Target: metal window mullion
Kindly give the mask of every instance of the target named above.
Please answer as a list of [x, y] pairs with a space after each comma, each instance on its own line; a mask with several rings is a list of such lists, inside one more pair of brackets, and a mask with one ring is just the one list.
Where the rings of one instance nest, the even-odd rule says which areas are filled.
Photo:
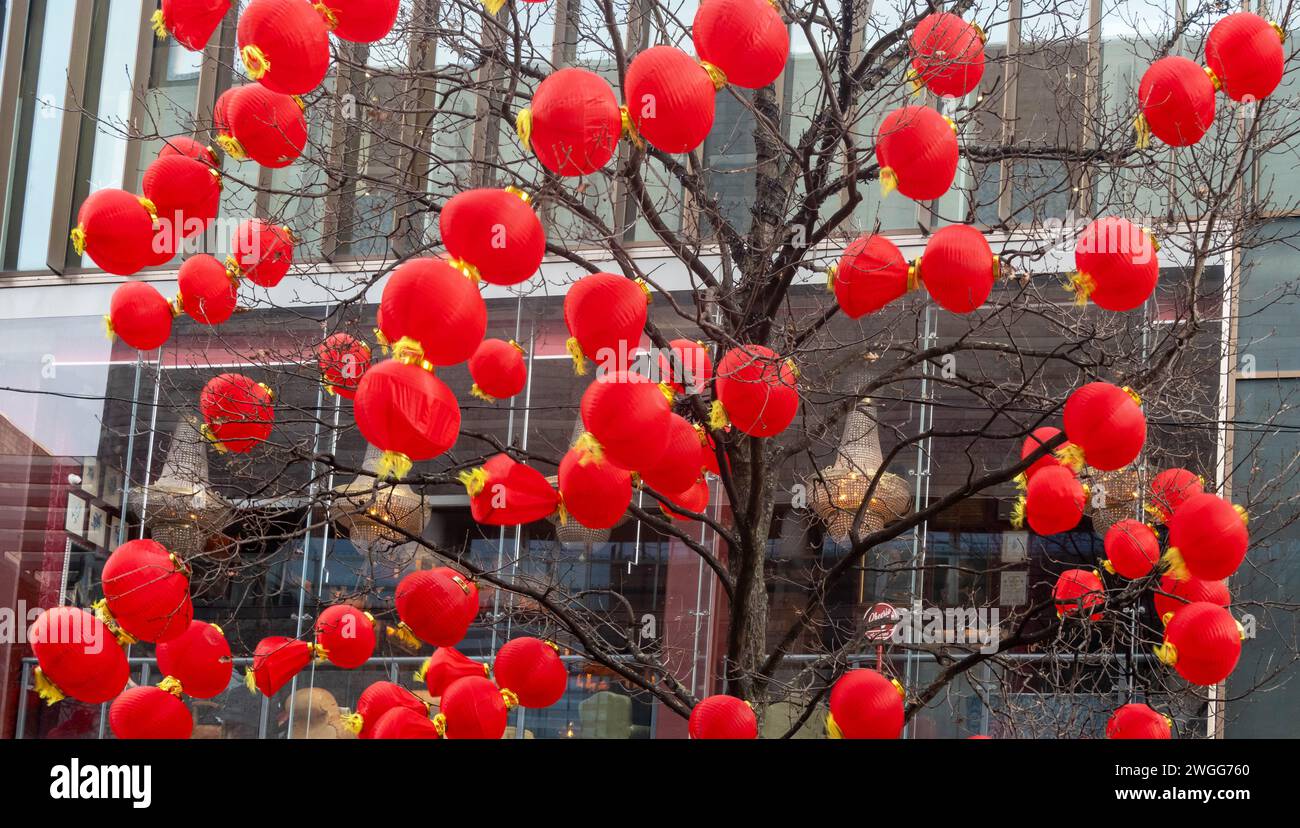
[[[406, 105], [412, 108], [404, 114], [401, 146], [411, 148], [398, 156], [398, 168], [405, 171], [405, 192], [413, 195], [427, 193], [430, 163], [433, 111], [436, 104], [436, 82], [423, 80], [436, 71], [437, 43], [436, 31], [413, 27], [408, 49], [408, 61], [414, 77], [405, 90]], [[400, 197], [394, 204], [394, 237], [398, 246], [398, 255], [418, 249], [417, 222], [422, 221], [423, 213], [415, 210], [412, 204], [402, 204]], [[438, 20], [439, 0], [416, 0], [410, 20]]]
[[[87, 74], [87, 54], [89, 50], [93, 13], [93, 0], [76, 0], [77, 10], [71, 25], [71, 45], [63, 105], [64, 116], [61, 122], [56, 170], [73, 170], [79, 151], [81, 127], [80, 105], [84, 99]], [[72, 176], [57, 175], [52, 183], [53, 193], [46, 265], [52, 273], [62, 276], [67, 266], [69, 248], [68, 231], [71, 222], [75, 181]]]
[[[1015, 126], [1017, 115], [1018, 80], [1019, 74], [1017, 60], [1020, 50], [1022, 0], [1009, 0], [1007, 42], [1003, 69], [1004, 81], [1004, 96], [1002, 105], [1001, 139], [1005, 147], [1015, 142]], [[1002, 158], [999, 162], [998, 216], [1001, 221], [1008, 222], [1013, 213], [1012, 165], [1010, 159]]]
[[[134, 186], [134, 172], [140, 169], [141, 142], [138, 138], [145, 115], [147, 95], [152, 67], [154, 39], [151, 23], [153, 3], [142, 3], [138, 22], [136, 54], [132, 69], [132, 99], [128, 122], [129, 137], [126, 141], [120, 179], [124, 189]], [[202, 69], [199, 80], [202, 89]], [[201, 100], [195, 105], [201, 107]], [[204, 111], [198, 107], [195, 112]]]
[[[4, 58], [0, 73], [0, 124], [11, 125], [16, 123], [21, 74], [24, 57], [30, 7], [30, 0], [14, 0], [9, 6], [9, 18], [3, 46]], [[12, 154], [13, 150], [13, 126], [0, 129], [0, 254], [5, 248], [4, 240], [8, 238], [9, 200], [10, 184], [13, 174]]]
[[475, 120], [472, 130], [472, 144], [470, 178], [470, 187], [492, 187], [495, 177], [489, 164], [498, 160], [501, 127], [495, 109], [503, 94], [498, 75], [503, 69], [498, 54], [502, 46], [501, 33], [490, 13], [484, 8], [481, 13], [483, 22], [481, 36], [485, 59], [476, 74], [475, 83], [476, 87]]
[[[646, 48], [649, 42], [649, 13], [648, 0], [630, 0], [628, 18], [624, 36], [625, 57], [629, 62], [634, 54]], [[616, 177], [613, 188], [613, 201], [615, 208], [614, 232], [625, 242], [630, 241], [634, 232], [639, 211], [637, 203], [631, 196], [625, 177]], [[618, 146], [616, 169], [622, 169], [633, 150], [630, 141], [619, 141]], [[620, 76], [620, 97], [625, 98]], [[626, 67], [616, 67], [616, 71], [622, 73]]]
[[[1095, 119], [1100, 106], [1102, 68], [1101, 61], [1101, 0], [1090, 0], [1088, 38], [1085, 55], [1084, 80], [1084, 109], [1081, 125], [1080, 146], [1091, 148], [1098, 137], [1095, 127]], [[1075, 210], [1079, 215], [1090, 215], [1092, 200], [1092, 177], [1090, 164], [1082, 164], [1078, 173]]]

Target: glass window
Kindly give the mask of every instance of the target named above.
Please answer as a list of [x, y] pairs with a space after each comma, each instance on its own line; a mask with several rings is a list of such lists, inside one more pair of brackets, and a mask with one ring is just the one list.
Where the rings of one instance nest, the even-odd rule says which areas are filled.
[[1300, 336], [1296, 328], [1296, 311], [1300, 286], [1295, 266], [1296, 254], [1296, 234], [1300, 229], [1300, 219], [1278, 219], [1259, 228], [1254, 238], [1241, 249], [1241, 278], [1238, 331], [1238, 370], [1271, 371], [1300, 369]]

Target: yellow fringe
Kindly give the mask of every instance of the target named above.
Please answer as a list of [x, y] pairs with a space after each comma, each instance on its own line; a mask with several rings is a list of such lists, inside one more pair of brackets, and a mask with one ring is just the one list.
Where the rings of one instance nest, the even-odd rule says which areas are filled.
[[158, 40], [165, 40], [168, 36], [163, 13], [161, 9], [157, 9], [151, 17], [151, 24], [153, 32]]
[[1069, 274], [1066, 289], [1074, 293], [1075, 297], [1075, 304], [1081, 306], [1086, 305], [1089, 298], [1096, 287], [1095, 281], [1089, 274], [1081, 272], [1074, 272]]
[[258, 691], [255, 674], [251, 667], [245, 671], [244, 684], [251, 693], [256, 694]]
[[1085, 456], [1082, 448], [1074, 444], [1070, 444], [1057, 449], [1053, 455], [1059, 460], [1061, 464], [1071, 469], [1077, 473], [1082, 469], [1085, 463]]
[[1244, 525], [1249, 525], [1249, 516], [1245, 508], [1238, 504], [1233, 504], [1233, 507], [1241, 519]]
[[516, 135], [521, 145], [526, 152], [531, 152], [532, 113], [530, 109], [524, 108], [517, 113], [515, 124]]
[[117, 338], [111, 318], [109, 315], [104, 315], [102, 318], [106, 338], [111, 342]]
[[450, 259], [448, 264], [460, 272], [471, 281], [477, 284], [482, 280], [481, 274], [478, 268], [472, 264], [462, 259]]
[[512, 690], [505, 688], [501, 688], [500, 694], [505, 703], [507, 710], [509, 710], [519, 706], [519, 700], [516, 694]]
[[497, 399], [483, 391], [477, 383], [472, 384], [471, 395], [490, 404], [495, 403]]
[[423, 348], [419, 342], [409, 337], [404, 336], [391, 346], [392, 353], [394, 358], [407, 364], [420, 364], [424, 358]]
[[201, 435], [221, 454], [227, 453], [228, 449], [216, 437], [209, 423], [203, 423], [200, 428]]
[[1175, 580], [1184, 581], [1190, 577], [1180, 550], [1174, 546], [1170, 546], [1161, 558], [1166, 565], [1167, 571], [1173, 576]]
[[248, 159], [247, 153], [243, 146], [233, 135], [225, 134], [218, 134], [215, 141], [228, 156], [238, 161], [244, 161]]
[[86, 243], [86, 234], [84, 229], [80, 224], [71, 230], [69, 236], [75, 252], [79, 256], [84, 255]]
[[424, 683], [427, 675], [427, 672], [431, 665], [431, 657], [424, 661], [413, 675], [414, 680], [418, 683]]
[[391, 626], [386, 626], [386, 633], [389, 637], [394, 639], [406, 648], [412, 651], [418, 651], [423, 644], [403, 621], [395, 627]]
[[896, 175], [892, 168], [885, 167], [880, 170], [879, 176], [880, 196], [883, 200], [897, 189], [897, 180]]
[[1018, 530], [1023, 528], [1025, 524], [1025, 513], [1026, 501], [1025, 497], [1021, 496], [1014, 503], [1010, 518], [1010, 523], [1013, 528]]
[[1140, 114], [1135, 118], [1133, 125], [1136, 132], [1135, 147], [1140, 150], [1149, 149], [1152, 134], [1144, 116]]
[[836, 277], [838, 270], [838, 264], [833, 264], [827, 268], [827, 276], [826, 287], [828, 292], [834, 293]]
[[567, 525], [568, 519], [569, 517], [562, 492], [557, 492], [558, 497], [556, 513], [561, 526]]
[[128, 646], [139, 642], [122, 628], [107, 606], [106, 599], [102, 598], [91, 605], [93, 613], [108, 629], [122, 646]]
[[828, 712], [826, 716], [825, 723], [828, 738], [835, 739], [843, 739], [843, 733], [835, 722], [832, 714]]
[[490, 14], [495, 16], [504, 5], [506, 0], [480, 0], [481, 3], [488, 12]]
[[475, 497], [481, 493], [486, 486], [488, 481], [486, 471], [481, 467], [470, 470], [463, 470], [457, 475], [458, 479], [465, 487], [470, 497]]
[[907, 287], [908, 292], [914, 291], [920, 288], [923, 283], [921, 270], [922, 266], [922, 257], [918, 257], [908, 266]]
[[1102, 568], [1109, 574], [1113, 575], [1117, 574], [1115, 569], [1113, 565], [1109, 559], [1105, 559], [1101, 564]]
[[644, 149], [645, 145], [626, 106], [620, 106], [620, 117], [622, 130], [624, 134], [634, 145], [637, 149]]
[[1028, 477], [1023, 472], [1016, 475], [1013, 481], [1017, 490], [1023, 492], [1027, 490]]
[[66, 696], [61, 689], [46, 676], [39, 666], [34, 671], [34, 688], [37, 692], [39, 697], [45, 701], [47, 705], [53, 705], [63, 700]]
[[584, 466], [591, 462], [603, 462], [604, 458], [603, 448], [597, 439], [590, 432], [583, 432], [575, 442], [573, 448], [580, 451], [579, 464]]
[[713, 430], [720, 430], [729, 427], [731, 423], [727, 414], [725, 407], [720, 400], [716, 400], [710, 405], [709, 427]]
[[264, 77], [271, 68], [270, 62], [266, 55], [258, 46], [250, 44], [242, 48], [240, 52], [242, 62], [249, 78], [256, 81]]
[[1176, 646], [1166, 641], [1165, 643], [1154, 648], [1154, 652], [1160, 662], [1168, 666], [1172, 667], [1176, 665], [1178, 660], [1178, 652]]
[[394, 480], [401, 480], [408, 474], [413, 465], [413, 460], [403, 453], [395, 451], [383, 451], [376, 465], [376, 473], [381, 480], [390, 478]]
[[322, 2], [313, 3], [313, 8], [321, 15], [330, 31], [334, 31], [338, 25], [338, 18], [334, 11]]
[[671, 385], [665, 382], [660, 382], [657, 387], [664, 396], [670, 405], [675, 401], [676, 395], [674, 390]]
[[585, 363], [585, 357], [580, 344], [576, 338], [571, 336], [566, 340], [566, 349], [573, 361], [573, 368], [575, 375], [580, 376], [586, 375], [587, 371]]
[[440, 712], [434, 716], [432, 720], [434, 727], [440, 738], [445, 738], [446, 730], [446, 718], [444, 714]]
[[167, 676], [157, 685], [159, 689], [166, 691], [179, 698], [183, 693], [183, 688], [181, 682], [173, 676]]
[[342, 723], [347, 730], [355, 735], [360, 733], [364, 725], [363, 717], [358, 713], [354, 712], [346, 716], [342, 717]]
[[700, 61], [700, 65], [707, 73], [716, 91], [722, 90], [727, 84], [727, 79], [725, 73], [722, 69], [715, 65], [706, 61]]

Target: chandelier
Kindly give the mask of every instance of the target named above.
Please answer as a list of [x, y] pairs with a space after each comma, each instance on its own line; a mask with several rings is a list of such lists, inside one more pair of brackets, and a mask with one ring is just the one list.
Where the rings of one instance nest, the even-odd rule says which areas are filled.
[[[869, 399], [863, 399], [856, 404], [848, 416], [834, 463], [808, 478], [810, 507], [825, 524], [831, 539], [842, 542], [849, 538], [857, 514], [867, 497], [867, 492], [882, 465], [882, 458], [876, 417]], [[877, 531], [907, 513], [911, 499], [910, 489], [901, 477], [885, 471], [880, 476], [857, 526], [859, 537]]]
[[233, 517], [233, 507], [210, 486], [206, 442], [191, 419], [185, 417], [177, 425], [172, 435], [161, 474], [149, 486], [132, 488], [128, 501], [129, 509], [138, 514], [153, 539], [185, 560], [204, 554], [213, 538], [218, 537]]
[[379, 450], [370, 445], [367, 449], [362, 468], [371, 474], [361, 474], [348, 484], [334, 488], [330, 510], [330, 517], [341, 531], [345, 532], [358, 551], [368, 552], [378, 545], [393, 545], [407, 542], [410, 536], [420, 536], [428, 520], [430, 511], [423, 497], [415, 492], [409, 485], [380, 481], [376, 471], [380, 457]]
[[[1127, 467], [1119, 470], [1093, 473], [1087, 505], [1093, 524], [1094, 531], [1103, 538], [1115, 523], [1128, 518], [1143, 520], [1141, 511], [1142, 487], [1140, 470], [1135, 467]], [[1099, 501], [1105, 505], [1101, 506], [1093, 505]]]

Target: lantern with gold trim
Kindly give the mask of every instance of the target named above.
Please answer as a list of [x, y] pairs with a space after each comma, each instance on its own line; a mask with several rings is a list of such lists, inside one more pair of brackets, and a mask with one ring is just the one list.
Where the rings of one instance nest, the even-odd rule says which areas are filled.
[[1120, 707], [1113, 712], [1106, 723], [1106, 739], [1171, 739], [1172, 721], [1145, 704], [1131, 703]]
[[374, 731], [377, 724], [385, 714], [394, 709], [404, 709], [428, 719], [428, 705], [408, 689], [389, 681], [379, 681], [370, 685], [360, 694], [354, 713], [345, 718], [345, 725], [361, 739], [375, 738]]
[[710, 502], [710, 489], [706, 480], [701, 479], [683, 491], [675, 493], [662, 493], [665, 502], [660, 502], [660, 509], [663, 514], [672, 520], [682, 522], [692, 522], [697, 519], [691, 514], [704, 514]]
[[632, 488], [630, 473], [599, 456], [588, 447], [589, 442], [579, 438], [576, 444], [562, 459], [558, 474], [558, 487], [569, 518], [590, 529], [610, 529], [621, 521], [631, 502]]
[[772, 0], [704, 0], [697, 9], [691, 30], [693, 44], [701, 60], [713, 66], [728, 83], [748, 89], [759, 89], [773, 83], [780, 75], [786, 64], [790, 48], [789, 32], [778, 8]]
[[1152, 134], [1170, 147], [1193, 146], [1200, 141], [1214, 121], [1216, 82], [1207, 71], [1190, 59], [1180, 55], [1171, 55], [1153, 62], [1145, 72], [1139, 84], [1138, 96], [1141, 113], [1135, 121], [1138, 149], [1148, 148]]
[[832, 267], [828, 276], [828, 287], [833, 291], [842, 311], [851, 318], [856, 319], [880, 309], [919, 286], [918, 274], [915, 268], [909, 265], [896, 245], [886, 237], [878, 234], [863, 234], [849, 244], [838, 264]]
[[1104, 217], [1091, 222], [1079, 237], [1074, 254], [1076, 270], [1070, 277], [1070, 288], [1075, 294], [1077, 303], [1083, 305], [1090, 299], [1099, 307], [1115, 312], [1129, 311], [1144, 304], [1154, 291], [1159, 275], [1158, 245], [1150, 231], [1119, 217]]
[[[1050, 440], [1060, 434], [1060, 429], [1054, 427], [1044, 426], [1033, 430], [1022, 444], [1020, 456], [1022, 460], [1026, 459]], [[1053, 453], [1049, 452], [1030, 465], [1023, 473], [1025, 483], [1033, 477], [1037, 472], [1050, 467], [1061, 465], [1061, 461]]]
[[245, 681], [250, 691], [259, 692], [269, 698], [273, 696], [312, 662], [313, 658], [324, 660], [325, 654], [317, 645], [292, 638], [281, 636], [269, 636], [260, 640], [254, 651], [252, 667], [246, 672]]
[[928, 14], [918, 22], [911, 35], [912, 70], [918, 82], [938, 96], [959, 97], [965, 96], [977, 87], [983, 75], [985, 64], [984, 46], [986, 38], [980, 27], [946, 11]]
[[1219, 580], [1204, 580], [1191, 576], [1180, 580], [1172, 574], [1164, 574], [1153, 597], [1156, 614], [1166, 626], [1179, 609], [1191, 603], [1209, 602], [1227, 609], [1231, 603], [1231, 596], [1226, 582]]
[[1205, 580], [1214, 581], [1226, 579], [1239, 568], [1246, 555], [1249, 539], [1246, 511], [1213, 493], [1200, 493], [1188, 497], [1174, 512], [1168, 523], [1168, 545], [1164, 558], [1170, 572], [1182, 580], [1189, 575]]
[[733, 696], [720, 694], [706, 697], [692, 708], [688, 723], [688, 732], [691, 739], [758, 739], [757, 719], [751, 706], [745, 701]]
[[328, 72], [330, 55], [328, 10], [321, 4], [314, 6], [304, 0], [252, 0], [239, 16], [237, 38], [240, 56], [247, 76], [273, 91], [291, 95], [305, 94], [320, 85]]
[[170, 34], [186, 49], [196, 52], [203, 51], [211, 37], [232, 5], [232, 0], [162, 0], [161, 7], [155, 11], [151, 19], [151, 24], [156, 36], [161, 40]]
[[343, 669], [354, 669], [363, 665], [374, 653], [376, 642], [375, 622], [372, 615], [349, 604], [335, 604], [323, 610], [317, 619], [314, 627], [316, 644], [332, 664]]
[[714, 384], [716, 398], [711, 411], [710, 427], [719, 428], [729, 423], [745, 434], [755, 437], [771, 437], [782, 433], [792, 422], [799, 406], [798, 373], [792, 361], [782, 359], [771, 349], [760, 345], [748, 344], [729, 350], [717, 364]]
[[219, 166], [216, 155], [211, 147], [187, 136], [179, 135], [161, 139], [165, 142], [158, 154], [159, 158], [178, 155], [198, 160], [215, 168]]
[[320, 0], [316, 5], [324, 8], [327, 25], [335, 36], [343, 40], [359, 43], [374, 43], [383, 39], [393, 30], [399, 11], [400, 0]]
[[652, 466], [664, 451], [662, 439], [668, 427], [671, 410], [669, 401], [661, 387], [636, 374], [624, 371], [616, 371], [596, 378], [584, 392], [580, 406], [582, 423], [592, 438], [585, 443], [589, 450], [619, 467], [630, 470]]
[[304, 104], [300, 97], [272, 91], [259, 84], [248, 84], [230, 89], [222, 95], [214, 114], [218, 145], [234, 160], [251, 160], [265, 167], [274, 169], [287, 167], [300, 157], [306, 145], [308, 134]]
[[68, 697], [90, 704], [98, 704], [109, 701], [120, 693], [129, 679], [129, 668], [125, 652], [105, 623], [84, 609], [68, 606], [60, 606], [44, 610], [35, 620], [27, 632], [27, 639], [38, 662], [34, 675], [34, 686], [39, 695], [49, 705]]
[[660, 379], [668, 382], [674, 391], [679, 394], [703, 392], [712, 379], [713, 369], [708, 347], [701, 342], [684, 339], [675, 339], [670, 341], [668, 351], [659, 353]]
[[561, 176], [579, 176], [589, 174], [605, 166], [613, 156], [622, 130], [622, 114], [614, 91], [606, 80], [587, 68], [567, 67], [554, 72], [539, 84], [528, 109], [521, 110], [516, 119], [516, 130], [521, 143], [526, 150], [530, 149], [545, 168]]
[[176, 240], [186, 239], [204, 233], [218, 214], [222, 189], [222, 178], [219, 171], [203, 161], [177, 154], [157, 157], [145, 171], [142, 181], [142, 192], [153, 203], [160, 226], [158, 232], [167, 232]]
[[488, 676], [488, 665], [469, 658], [453, 647], [449, 646], [441, 646], [422, 665], [415, 675], [415, 680], [425, 682], [429, 694], [437, 699], [452, 682], [467, 676]]
[[317, 363], [322, 375], [322, 382], [327, 393], [334, 394], [350, 399], [354, 397], [362, 378], [371, 365], [371, 352], [368, 345], [347, 333], [341, 332], [330, 335], [316, 350]]
[[1145, 510], [1159, 522], [1165, 523], [1178, 507], [1190, 497], [1204, 492], [1204, 480], [1192, 471], [1180, 468], [1170, 468], [1162, 471], [1154, 476], [1149, 486], [1150, 501]]
[[402, 624], [392, 632], [399, 637], [411, 636], [437, 647], [449, 647], [461, 642], [479, 610], [478, 590], [473, 582], [453, 569], [441, 567], [430, 570], [419, 570], [406, 575], [396, 588], [395, 597], [396, 609]]
[[499, 526], [514, 526], [534, 522], [555, 513], [560, 506], [560, 496], [542, 473], [525, 464], [517, 462], [507, 454], [502, 453], [489, 458], [482, 467], [460, 473], [459, 478], [465, 486], [470, 499], [471, 516], [479, 524]]
[[565, 346], [574, 361], [575, 374], [586, 374], [585, 359], [590, 359], [606, 372], [626, 370], [639, 343], [646, 322], [650, 297], [649, 287], [643, 282], [608, 273], [593, 273], [578, 280], [565, 295], [563, 310], [565, 323], [571, 335]]
[[498, 685], [514, 694], [519, 705], [528, 708], [545, 708], [557, 703], [566, 691], [568, 683], [568, 672], [554, 644], [532, 637], [519, 637], [506, 642], [498, 651], [493, 662], [493, 671]]
[[1105, 603], [1105, 588], [1097, 570], [1071, 569], [1060, 574], [1053, 589], [1053, 600], [1058, 618], [1066, 616], [1080, 617], [1086, 614], [1092, 622], [1100, 620], [1103, 614], [1101, 610]]
[[106, 608], [118, 625], [134, 639], [155, 642], [166, 641], [180, 636], [187, 631], [193, 618], [193, 609], [190, 597], [189, 568], [159, 543], [145, 538], [122, 543], [106, 560], [101, 576]]
[[105, 271], [116, 275], [129, 276], [156, 260], [157, 254], [153, 249], [156, 225], [156, 211], [154, 205], [146, 199], [118, 189], [109, 188], [95, 191], [83, 202], [78, 212], [77, 226], [69, 233], [76, 255], [88, 255], [95, 264]]
[[1221, 19], [1213, 26], [1207, 36], [1205, 50], [1207, 68], [1217, 85], [1234, 101], [1245, 102], [1263, 100], [1273, 93], [1282, 80], [1286, 57], [1283, 48], [1286, 37], [1284, 30], [1276, 23], [1249, 12], [1236, 12]]
[[419, 712], [403, 707], [393, 707], [380, 716], [367, 737], [378, 740], [435, 739], [441, 738], [441, 734], [429, 717], [427, 712]]
[[215, 697], [228, 689], [233, 672], [233, 661], [230, 647], [220, 627], [211, 623], [194, 620], [181, 635], [158, 644], [156, 648], [158, 671], [178, 683], [183, 693], [195, 698], [206, 699]]
[[655, 464], [638, 470], [645, 485], [663, 495], [684, 491], [693, 485], [703, 474], [699, 431], [691, 423], [676, 413], [672, 413], [663, 436], [664, 450]]
[[141, 686], [128, 689], [115, 699], [109, 709], [109, 726], [117, 739], [190, 739], [193, 731], [193, 717], [185, 704], [179, 697], [179, 686], [165, 681], [158, 686]]
[[1039, 535], [1048, 536], [1070, 531], [1076, 527], [1082, 518], [1086, 497], [1085, 489], [1074, 472], [1068, 467], [1058, 465], [1040, 470], [1028, 482], [1025, 495], [1018, 503], [1012, 517], [1012, 527], [1019, 528], [1027, 521], [1031, 529]]
[[460, 192], [446, 202], [439, 214], [439, 228], [443, 243], [453, 260], [449, 263], [475, 282], [481, 279], [491, 284], [508, 286], [518, 284], [532, 277], [540, 267], [546, 248], [545, 232], [527, 194], [513, 187], [503, 189], [481, 188]]
[[274, 225], [261, 219], [252, 219], [239, 224], [231, 241], [232, 256], [226, 264], [242, 276], [261, 287], [272, 288], [279, 284], [292, 266], [296, 238], [288, 226]]
[[468, 367], [474, 383], [470, 392], [476, 397], [490, 403], [500, 399], [508, 399], [523, 391], [527, 383], [527, 368], [522, 347], [515, 340], [483, 339], [469, 360]]
[[236, 308], [238, 277], [221, 261], [208, 254], [195, 254], [183, 262], [178, 272], [179, 302], [185, 313], [197, 322], [209, 325], [218, 325], [228, 320]]
[[380, 477], [400, 479], [408, 473], [413, 463], [435, 458], [455, 445], [461, 422], [461, 411], [453, 393], [420, 358], [420, 350], [408, 340], [400, 340], [396, 346], [394, 358], [380, 363], [366, 371], [357, 389], [354, 400], [354, 416], [358, 429], [368, 442], [382, 452], [375, 468]]
[[162, 346], [170, 336], [173, 320], [177, 312], [176, 307], [149, 283], [137, 281], [123, 282], [116, 288], [111, 299], [109, 314], [104, 317], [105, 327], [110, 338], [119, 337], [129, 346], [142, 351], [153, 350]]
[[1166, 626], [1163, 644], [1154, 649], [1162, 663], [1174, 668], [1182, 678], [1193, 684], [1204, 686], [1212, 686], [1226, 679], [1238, 663], [1244, 638], [1244, 630], [1227, 609], [1210, 602], [1199, 602], [1186, 605], [1177, 611]]
[[637, 54], [628, 67], [624, 82], [627, 117], [640, 139], [666, 153], [688, 153], [703, 143], [714, 123], [716, 91], [727, 83], [723, 72], [711, 65], [701, 65], [685, 52], [672, 46], [658, 44]]
[[916, 268], [930, 296], [941, 306], [952, 313], [967, 314], [979, 307], [989, 298], [995, 279], [1000, 275], [1000, 261], [993, 253], [984, 235], [970, 225], [948, 225], [935, 232], [928, 241]]
[[949, 190], [956, 176], [959, 152], [956, 124], [933, 109], [922, 106], [906, 106], [889, 112], [881, 122], [875, 147], [876, 160], [880, 168], [880, 185], [882, 197], [897, 189], [902, 195], [917, 201], [937, 199]]
[[385, 285], [381, 299], [381, 330], [388, 343], [393, 344], [407, 337], [420, 347], [420, 357], [435, 366], [449, 366], [464, 362], [472, 356], [482, 341], [487, 327], [486, 305], [475, 283], [446, 261], [426, 257], [408, 260], [394, 269]]
[[904, 704], [905, 692], [901, 684], [872, 669], [855, 669], [845, 673], [832, 687], [829, 701], [830, 713], [827, 718], [827, 728], [834, 737], [850, 739], [899, 739], [904, 723]]
[[220, 452], [247, 453], [269, 437], [274, 425], [273, 395], [269, 387], [241, 374], [223, 373], [208, 381], [200, 394], [199, 407], [204, 421], [203, 434]]
[[1104, 382], [1092, 382], [1079, 387], [1068, 398], [1063, 411], [1064, 428], [1073, 445], [1068, 451], [1057, 451], [1060, 456], [1077, 469], [1084, 463], [1102, 471], [1113, 471], [1133, 463], [1145, 445], [1147, 426], [1140, 399], [1134, 391]]
[[509, 690], [500, 689], [489, 679], [479, 676], [469, 676], [457, 680], [447, 687], [440, 698], [439, 712], [434, 718], [434, 724], [446, 739], [500, 739], [504, 734], [510, 709], [518, 704], [517, 696]]
[[1129, 579], [1142, 578], [1149, 574], [1160, 558], [1159, 540], [1151, 527], [1134, 519], [1126, 519], [1114, 523], [1104, 537], [1105, 560], [1103, 566], [1108, 571]]

